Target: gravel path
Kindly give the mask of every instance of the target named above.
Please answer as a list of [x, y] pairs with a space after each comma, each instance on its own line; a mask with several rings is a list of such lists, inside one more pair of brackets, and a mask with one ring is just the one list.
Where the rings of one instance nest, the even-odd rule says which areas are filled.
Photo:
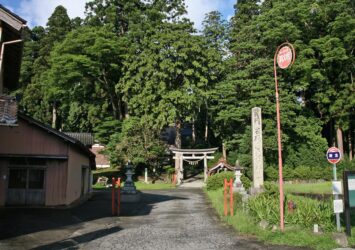
[[200, 188], [181, 188], [170, 190], [144, 191], [142, 195], [142, 202], [133, 204], [122, 204], [122, 212], [120, 217], [111, 215], [111, 195], [110, 191], [95, 192], [93, 198], [81, 205], [70, 209], [26, 208], [6, 208], [0, 209], [0, 250], [17, 250], [30, 249], [37, 250], [82, 249], [93, 250], [98, 249], [151, 250], [185, 250], [236, 249], [240, 250], [261, 249], [279, 250], [284, 249], [297, 249], [283, 246], [268, 246], [249, 238], [239, 236], [232, 228], [222, 225], [215, 213], [208, 203], [204, 194]]
[[224, 250], [237, 249], [241, 250], [248, 249], [297, 249], [295, 248], [276, 246], [267, 246], [262, 243], [240, 237], [230, 228], [221, 224], [215, 214], [206, 202], [206, 198], [200, 189], [176, 189], [178, 190], [154, 191], [144, 192], [143, 199], [140, 208], [130, 215], [119, 217], [119, 224], [122, 230], [106, 235], [80, 245], [80, 249], [124, 249], [128, 250], [147, 249], [167, 249], [171, 250], [175, 249], [202, 250], [215, 249]]

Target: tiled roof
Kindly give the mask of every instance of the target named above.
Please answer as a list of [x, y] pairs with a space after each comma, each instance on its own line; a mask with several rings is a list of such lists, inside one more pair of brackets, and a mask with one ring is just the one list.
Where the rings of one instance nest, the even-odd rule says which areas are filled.
[[3, 124], [16, 124], [17, 120], [17, 112], [18, 108], [16, 98], [11, 96], [3, 95], [0, 94], [0, 125]]
[[87, 133], [69, 132], [63, 132], [67, 135], [78, 140], [85, 145], [85, 146], [90, 147], [94, 144], [94, 138], [92, 134], [93, 133]]
[[235, 167], [230, 165], [231, 164], [228, 164], [224, 158], [221, 158], [215, 165], [215, 166], [210, 169], [209, 168], [209, 172], [211, 172], [219, 168], [226, 168], [232, 171], [236, 170], [235, 169]]

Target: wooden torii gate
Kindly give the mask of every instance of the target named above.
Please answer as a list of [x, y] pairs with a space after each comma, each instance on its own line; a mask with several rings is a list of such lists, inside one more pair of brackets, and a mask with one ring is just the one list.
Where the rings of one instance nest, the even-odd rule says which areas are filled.
[[170, 147], [170, 149], [174, 155], [173, 159], [175, 159], [175, 170], [177, 177], [177, 185], [181, 185], [183, 178], [183, 160], [187, 161], [196, 162], [196, 163], [201, 160], [204, 160], [204, 181], [206, 182], [208, 174], [207, 161], [209, 159], [214, 159], [214, 157], [212, 154], [219, 148], [199, 149], [179, 149], [174, 147]]

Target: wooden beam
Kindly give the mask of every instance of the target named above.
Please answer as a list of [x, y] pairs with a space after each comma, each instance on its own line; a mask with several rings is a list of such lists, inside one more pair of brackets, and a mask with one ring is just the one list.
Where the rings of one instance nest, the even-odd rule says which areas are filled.
[[20, 31], [24, 24], [21, 20], [19, 20], [4, 10], [0, 8], [0, 20], [4, 21], [6, 23], [18, 31]]
[[205, 154], [203, 153], [212, 154], [219, 148], [200, 149], [179, 149], [174, 147], [170, 147], [170, 150], [174, 153], [178, 152], [181, 153], [193, 154], [193, 153], [197, 154], [195, 153]]
[[[187, 160], [201, 160], [205, 158], [204, 156], [200, 157], [190, 157], [182, 156], [182, 159]], [[206, 159], [214, 159], [214, 156], [206, 156]], [[174, 156], [173, 159], [177, 159], [178, 158]]]
[[31, 154], [0, 154], [0, 158], [32, 158], [47, 159], [64, 160], [68, 159], [68, 156], [66, 155], [49, 155]]

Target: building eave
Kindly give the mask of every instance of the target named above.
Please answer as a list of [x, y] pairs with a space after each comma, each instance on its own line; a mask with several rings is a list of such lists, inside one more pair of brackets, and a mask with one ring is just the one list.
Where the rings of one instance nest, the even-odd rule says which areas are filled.
[[27, 21], [17, 15], [2, 5], [0, 3], [0, 20], [5, 22], [19, 32], [20, 32], [22, 28], [26, 25]]
[[90, 160], [95, 159], [95, 155], [86, 147], [80, 141], [65, 134], [55, 129], [54, 129], [47, 125], [43, 123], [38, 121], [31, 117], [21, 112], [18, 113], [18, 118], [23, 120], [40, 128], [55, 136], [72, 145], [83, 153], [90, 157]]
[[68, 156], [66, 155], [49, 155], [31, 154], [0, 154], [0, 158], [30, 158], [45, 159], [62, 160], [67, 160], [68, 158]]

